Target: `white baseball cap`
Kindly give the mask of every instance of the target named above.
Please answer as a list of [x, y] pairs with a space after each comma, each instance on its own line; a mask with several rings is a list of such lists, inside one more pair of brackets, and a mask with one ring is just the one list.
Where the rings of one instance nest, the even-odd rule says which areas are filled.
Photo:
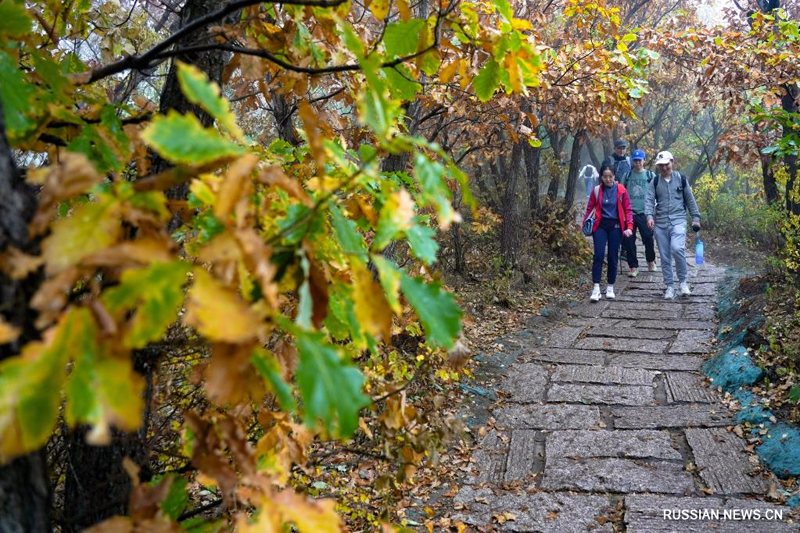
[[657, 165], [671, 163], [674, 159], [673, 155], [668, 151], [663, 151], [658, 153], [656, 159], [655, 164]]

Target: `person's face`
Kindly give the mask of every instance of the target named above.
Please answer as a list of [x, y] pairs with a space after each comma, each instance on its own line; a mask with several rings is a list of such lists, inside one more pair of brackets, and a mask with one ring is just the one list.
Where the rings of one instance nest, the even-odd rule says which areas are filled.
[[619, 146], [614, 149], [616, 154], [619, 156], [624, 156], [626, 152], [627, 148], [626, 146]]
[[603, 182], [606, 187], [611, 187], [614, 183], [615, 179], [614, 175], [612, 171], [608, 169], [605, 169], [601, 177]]
[[644, 161], [640, 159], [637, 159], [633, 160], [633, 168], [636, 172], [640, 172], [642, 171], [644, 166], [643, 162]]
[[672, 171], [673, 167], [672, 162], [669, 162], [665, 164], [661, 164], [657, 165], [658, 170], [660, 174], [664, 176], [668, 176]]

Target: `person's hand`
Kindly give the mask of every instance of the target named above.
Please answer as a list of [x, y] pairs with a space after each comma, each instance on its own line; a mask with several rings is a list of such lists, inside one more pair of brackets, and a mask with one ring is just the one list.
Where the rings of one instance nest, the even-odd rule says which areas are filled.
[[699, 221], [692, 223], [692, 227], [693, 231], [697, 232], [700, 231], [701, 227], [701, 225]]
[[647, 221], [647, 223], [648, 229], [653, 230], [655, 226], [655, 223], [653, 219], [651, 219]]
[[623, 235], [624, 237], [628, 237], [632, 236], [633, 232], [631, 231], [633, 230], [627, 229], [623, 231]]

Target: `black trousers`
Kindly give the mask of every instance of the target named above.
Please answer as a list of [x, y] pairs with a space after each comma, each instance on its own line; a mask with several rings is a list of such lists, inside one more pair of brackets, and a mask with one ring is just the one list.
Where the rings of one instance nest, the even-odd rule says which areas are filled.
[[633, 218], [634, 222], [633, 234], [629, 237], [623, 237], [623, 241], [622, 246], [626, 253], [626, 259], [630, 268], [639, 268], [636, 247], [636, 233], [638, 228], [645, 249], [645, 256], [648, 263], [655, 261], [654, 237], [653, 233], [647, 226], [647, 220], [645, 214], [634, 214]]

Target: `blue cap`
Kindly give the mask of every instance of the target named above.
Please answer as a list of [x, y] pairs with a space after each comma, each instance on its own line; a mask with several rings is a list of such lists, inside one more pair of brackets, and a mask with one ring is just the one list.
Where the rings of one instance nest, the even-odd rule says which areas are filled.
[[646, 155], [644, 151], [639, 149], [635, 150], [633, 150], [631, 156], [631, 160], [644, 160], [646, 159]]

